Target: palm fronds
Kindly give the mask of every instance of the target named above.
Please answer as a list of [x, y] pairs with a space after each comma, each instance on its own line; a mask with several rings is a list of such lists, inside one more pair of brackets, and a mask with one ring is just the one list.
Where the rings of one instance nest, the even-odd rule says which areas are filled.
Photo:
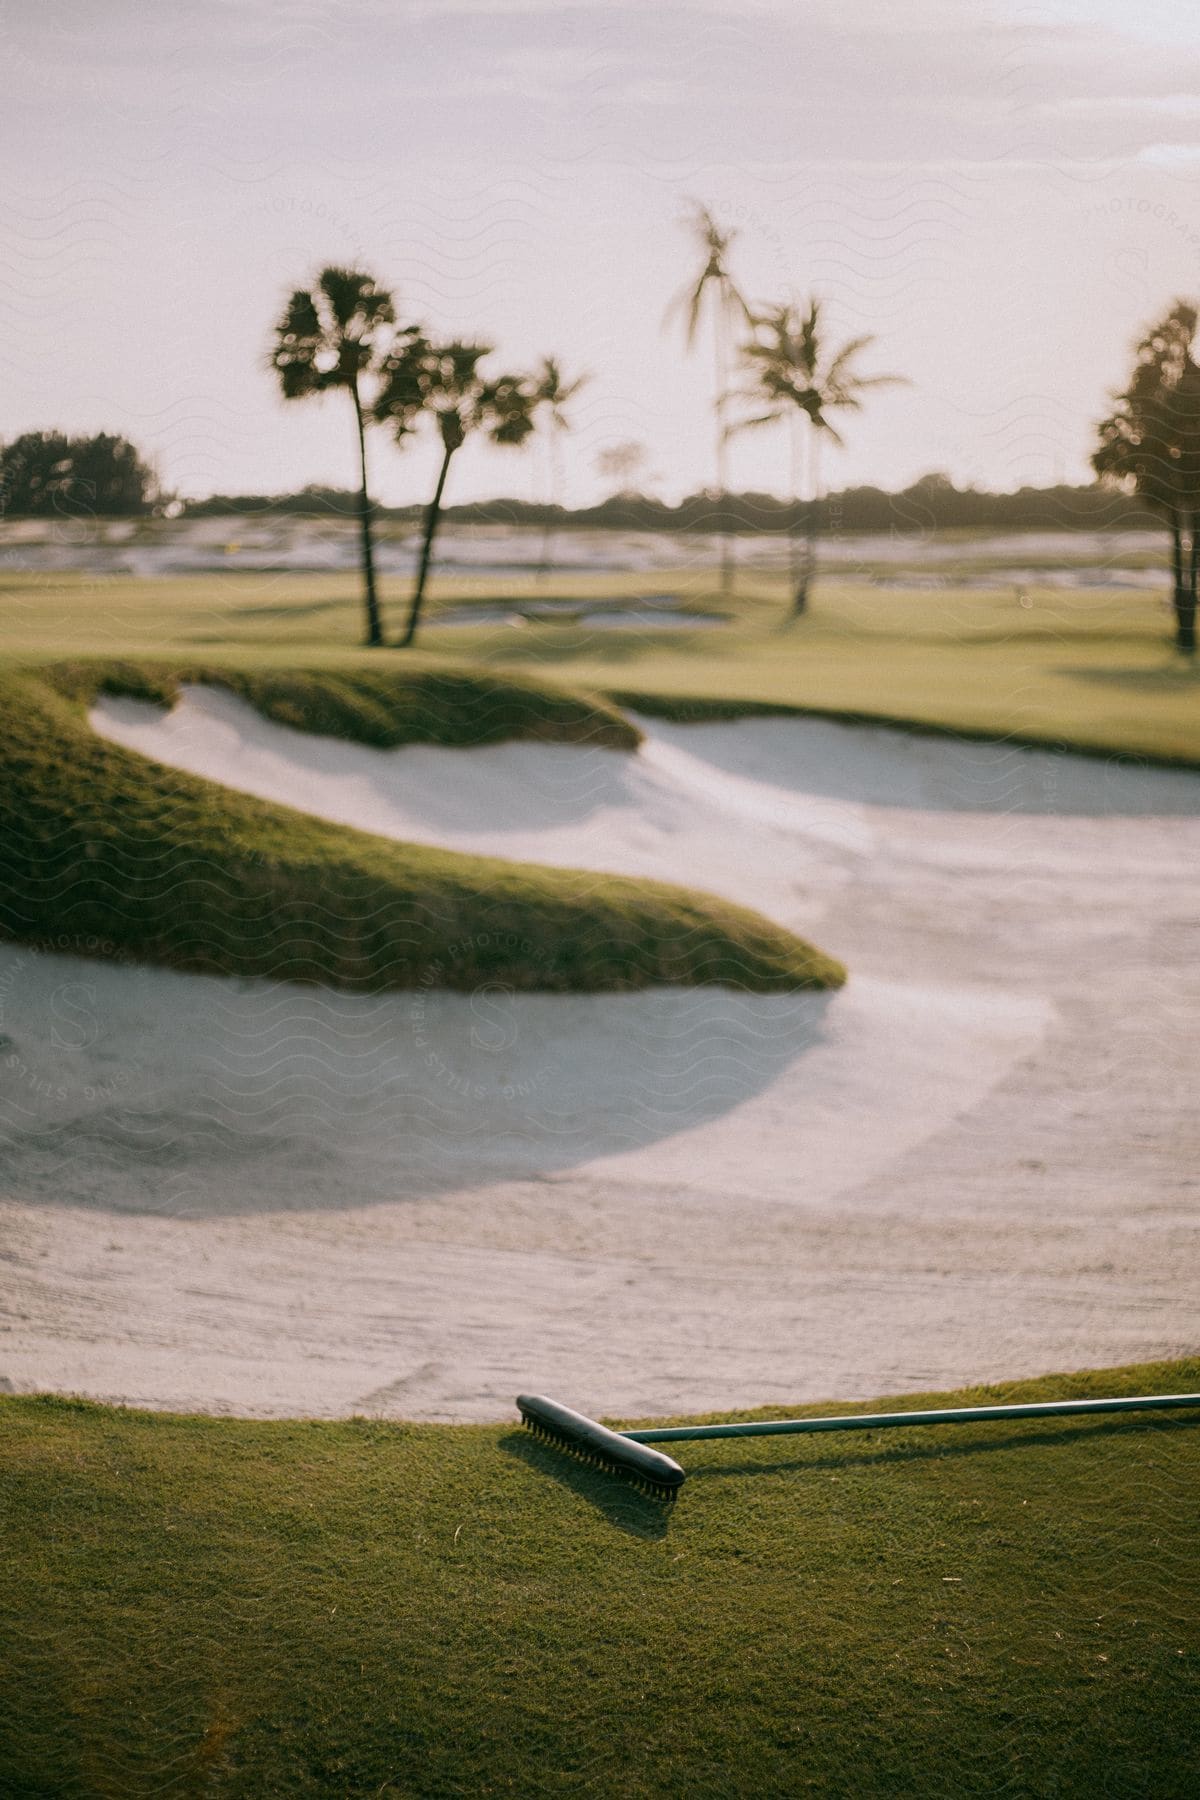
[[814, 296], [804, 305], [791, 298], [750, 313], [751, 333], [742, 346], [741, 361], [749, 380], [741, 398], [758, 410], [732, 425], [730, 432], [802, 417], [810, 429], [811, 487], [806, 510], [807, 554], [802, 572], [798, 560], [798, 549], [793, 549], [793, 617], [804, 611], [815, 565], [817, 503], [816, 442], [820, 436], [841, 447], [844, 440], [829, 415], [837, 411], [858, 411], [867, 390], [899, 383], [903, 378], [887, 374], [863, 375], [854, 367], [857, 360], [875, 341], [872, 335], [859, 334], [831, 352], [826, 352], [823, 308], [820, 300]]
[[269, 360], [278, 377], [282, 396], [287, 401], [306, 399], [338, 387], [349, 393], [354, 409], [360, 464], [359, 504], [366, 613], [366, 643], [376, 647], [383, 639], [375, 585], [370, 502], [368, 493], [365, 424], [368, 416], [361, 388], [364, 377], [380, 377], [394, 337], [395, 310], [392, 296], [366, 271], [330, 266], [321, 271], [311, 288], [294, 290], [277, 321]]

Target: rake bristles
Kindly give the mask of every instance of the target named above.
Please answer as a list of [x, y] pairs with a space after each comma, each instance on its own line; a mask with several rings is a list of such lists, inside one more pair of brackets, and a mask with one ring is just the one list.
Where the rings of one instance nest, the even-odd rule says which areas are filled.
[[854, 1414], [657, 1427], [619, 1434], [559, 1403], [540, 1396], [518, 1396], [517, 1404], [526, 1425], [539, 1437], [583, 1461], [625, 1478], [641, 1491], [661, 1501], [674, 1500], [684, 1479], [684, 1469], [652, 1445], [663, 1442], [852, 1431], [973, 1423], [998, 1423], [1022, 1420], [1200, 1408], [1200, 1393], [1010, 1403], [869, 1414]]
[[684, 1479], [684, 1470], [667, 1455], [638, 1443], [554, 1401], [538, 1396], [520, 1395], [516, 1402], [525, 1426], [540, 1440], [566, 1452], [584, 1464], [619, 1476], [645, 1496], [664, 1503], [673, 1502]]

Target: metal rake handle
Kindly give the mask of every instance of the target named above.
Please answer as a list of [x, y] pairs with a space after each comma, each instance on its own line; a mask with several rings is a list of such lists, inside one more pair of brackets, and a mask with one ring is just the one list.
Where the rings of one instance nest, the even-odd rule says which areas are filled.
[[620, 1434], [634, 1442], [648, 1444], [688, 1440], [778, 1435], [845, 1430], [872, 1430], [893, 1427], [965, 1423], [1200, 1407], [1200, 1393], [1024, 1403], [918, 1411], [828, 1416], [783, 1420], [668, 1427], [631, 1431]]

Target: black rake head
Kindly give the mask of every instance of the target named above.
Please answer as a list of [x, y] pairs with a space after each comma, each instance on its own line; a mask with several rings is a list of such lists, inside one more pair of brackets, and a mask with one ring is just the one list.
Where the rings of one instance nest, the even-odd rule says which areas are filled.
[[559, 1403], [539, 1395], [519, 1395], [516, 1403], [525, 1426], [540, 1440], [562, 1450], [590, 1466], [615, 1474], [649, 1497], [664, 1503], [674, 1502], [686, 1473], [672, 1458], [648, 1446], [636, 1442]]

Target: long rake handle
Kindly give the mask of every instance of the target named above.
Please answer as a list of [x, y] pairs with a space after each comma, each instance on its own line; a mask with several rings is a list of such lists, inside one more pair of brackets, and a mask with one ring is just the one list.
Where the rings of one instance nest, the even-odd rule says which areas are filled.
[[1200, 1393], [1086, 1400], [1072, 1400], [916, 1411], [671, 1427], [629, 1431], [621, 1434], [633, 1442], [648, 1444], [689, 1440], [782, 1435], [830, 1431], [873, 1430], [891, 1427], [965, 1423], [1200, 1407]]

